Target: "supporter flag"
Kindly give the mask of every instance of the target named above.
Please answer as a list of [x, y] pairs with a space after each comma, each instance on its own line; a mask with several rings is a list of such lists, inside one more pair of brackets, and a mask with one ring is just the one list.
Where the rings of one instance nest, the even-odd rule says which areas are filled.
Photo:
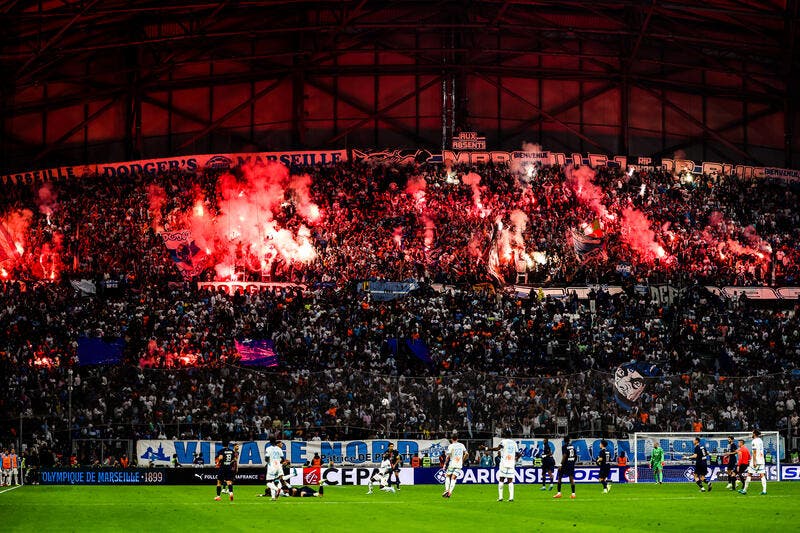
[[390, 353], [396, 358], [400, 354], [410, 355], [418, 359], [423, 362], [428, 366], [433, 366], [433, 361], [430, 356], [430, 351], [424, 340], [407, 338], [405, 339], [390, 338], [386, 340], [386, 345]]
[[95, 282], [91, 280], [87, 279], [81, 279], [79, 280], [70, 280], [70, 284], [72, 285], [74, 289], [78, 290], [84, 295], [92, 294], [96, 294], [97, 291]]
[[122, 351], [125, 345], [124, 341], [120, 338], [116, 338], [109, 341], [99, 338], [79, 337], [78, 342], [78, 353], [79, 365], [83, 366], [88, 365], [104, 365], [119, 364], [122, 360]]
[[189, 230], [181, 230], [181, 231], [165, 232], [160, 233], [162, 237], [171, 257], [181, 271], [184, 277], [192, 277], [197, 275], [203, 270], [203, 266], [205, 259], [205, 254], [195, 243]]
[[415, 357], [429, 366], [433, 366], [433, 362], [430, 356], [430, 351], [426, 343], [419, 339], [406, 339], [406, 345], [411, 353]]
[[574, 230], [570, 230], [573, 242], [573, 247], [576, 254], [581, 261], [585, 261], [601, 251], [603, 243], [603, 238], [590, 235], [584, 233], [573, 229]]
[[661, 371], [656, 366], [641, 362], [630, 362], [620, 365], [616, 370], [614, 376], [614, 388], [615, 398], [618, 404], [627, 410], [631, 409], [638, 404], [642, 396], [650, 384], [661, 377]]
[[12, 236], [8, 230], [2, 222], [0, 222], [0, 263], [13, 259], [18, 259], [20, 255]]
[[235, 341], [236, 349], [240, 357], [240, 364], [246, 366], [254, 366], [273, 367], [278, 366], [278, 357], [274, 349], [274, 344], [272, 340], [268, 339], [246, 339], [243, 341]]

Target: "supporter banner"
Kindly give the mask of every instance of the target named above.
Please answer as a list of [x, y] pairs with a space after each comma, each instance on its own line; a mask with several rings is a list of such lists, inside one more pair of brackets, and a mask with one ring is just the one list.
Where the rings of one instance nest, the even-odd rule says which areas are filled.
[[[464, 468], [458, 478], [458, 484], [497, 484], [497, 468], [481, 467]], [[414, 484], [444, 484], [445, 470], [437, 468], [419, 468], [414, 470]], [[528, 484], [541, 484], [542, 474], [541, 468], [527, 467], [515, 468], [515, 483]], [[599, 483], [599, 467], [580, 467], [575, 467], [575, 483]], [[626, 468], [615, 468], [611, 470], [611, 481], [618, 483], [626, 481], [625, 476], [620, 472]]]
[[[314, 467], [316, 468], [307, 468], [293, 472], [289, 482], [292, 485], [316, 485], [321, 484], [337, 486], [366, 486], [370, 478], [378, 472], [377, 467], [364, 467], [354, 468], [350, 467], [338, 468]], [[416, 469], [405, 467], [400, 469], [400, 479], [401, 485], [414, 485], [416, 477], [415, 473]], [[391, 478], [394, 479], [394, 473]]]
[[800, 170], [778, 168], [772, 167], [765, 167], [765, 177], [777, 179], [794, 182], [800, 181]]
[[775, 291], [778, 297], [782, 299], [793, 299], [795, 300], [800, 299], [800, 287], [784, 287], [782, 288], [777, 288]]
[[[416, 452], [421, 458], [426, 452], [433, 458], [438, 456], [449, 444], [446, 439], [439, 440], [357, 440], [349, 441], [284, 441], [286, 457], [294, 464], [301, 465], [313, 459], [315, 453], [319, 455], [324, 464], [338, 466], [349, 464], [375, 464], [379, 463], [390, 442], [394, 444], [406, 463], [410, 463], [411, 458]], [[223, 447], [221, 442], [182, 440], [138, 440], [137, 445], [137, 456], [139, 463], [150, 463], [154, 466], [168, 466], [174, 453], [181, 464], [190, 464], [194, 462], [198, 453], [203, 465], [213, 465], [217, 452]], [[263, 454], [269, 441], [260, 440], [240, 442], [239, 465], [243, 468], [266, 466]]]
[[165, 469], [96, 469], [80, 468], [58, 469], [43, 468], [39, 470], [39, 482], [43, 485], [159, 485], [168, 483], [170, 477]]
[[[785, 287], [781, 288], [759, 287], [722, 287], [704, 286], [708, 291], [721, 298], [731, 299], [740, 295], [748, 299], [769, 301], [780, 300], [800, 300], [800, 287]], [[513, 291], [521, 298], [536, 297], [540, 294], [556, 298], [562, 298], [570, 296], [575, 293], [579, 299], [584, 300], [589, 299], [589, 294], [592, 290], [597, 291], [601, 289], [612, 295], [624, 293], [622, 286], [604, 285], [594, 285], [579, 287], [568, 287], [564, 288], [521, 285], [513, 285]], [[671, 304], [681, 293], [680, 289], [667, 285], [635, 286], [642, 295], [649, 293], [652, 299], [663, 304]]]
[[216, 292], [221, 290], [227, 294], [234, 294], [238, 292], [247, 293], [252, 293], [290, 289], [300, 289], [305, 290], [307, 286], [300, 284], [281, 282], [252, 282], [248, 281], [236, 282], [232, 281], [224, 282], [207, 282], [201, 281], [196, 283], [198, 289], [210, 290]]
[[172, 259], [181, 271], [184, 277], [192, 277], [202, 272], [205, 259], [205, 255], [201, 249], [196, 245], [189, 230], [183, 230], [169, 232], [165, 231], [160, 234]]
[[397, 282], [369, 281], [364, 281], [357, 285], [358, 292], [369, 292], [372, 297], [375, 301], [387, 301], [404, 296], [411, 291], [419, 288], [417, 281]]
[[[509, 164], [519, 172], [528, 172], [532, 164], [538, 163], [544, 165], [564, 164], [586, 165], [593, 168], [605, 166], [623, 169], [651, 169], [658, 168], [677, 173], [738, 175], [743, 178], [774, 179], [789, 182], [800, 182], [800, 170], [716, 162], [697, 162], [685, 159], [663, 159], [659, 161], [646, 157], [634, 157], [588, 153], [564, 153], [541, 151], [525, 151], [483, 150], [431, 152], [425, 149], [390, 149], [386, 150], [352, 150], [354, 159], [370, 164], [400, 165], [409, 164]], [[78, 179], [98, 174], [110, 178], [123, 178], [134, 175], [154, 175], [161, 172], [174, 171], [192, 172], [204, 168], [227, 170], [249, 164], [264, 164], [271, 160], [290, 166], [327, 165], [349, 160], [347, 150], [317, 150], [312, 151], [287, 151], [232, 154], [208, 154], [101, 164], [67, 166], [0, 175], [0, 183], [4, 185]], [[467, 140], [472, 148], [480, 145], [473, 140]]]
[[[796, 181], [795, 177], [800, 171], [770, 167], [744, 165], [716, 162], [697, 162], [685, 159], [661, 159], [659, 163], [648, 157], [631, 157], [619, 155], [568, 153], [546, 152], [549, 158], [538, 157], [543, 165], [585, 165], [593, 168], [602, 167], [618, 168], [624, 170], [632, 168], [642, 170], [659, 168], [668, 172], [677, 173], [734, 175], [747, 179], [761, 179], [768, 178], [786, 181]], [[445, 150], [440, 157], [432, 156], [427, 163], [442, 163], [449, 166], [455, 164], [475, 165], [480, 164], [513, 164], [515, 159], [523, 159], [528, 154], [543, 154], [543, 152], [507, 151], [498, 150], [488, 151], [461, 151]], [[519, 172], [527, 170], [525, 165], [516, 165]]]
[[425, 149], [399, 149], [377, 150], [364, 150], [352, 149], [353, 159], [363, 162], [370, 165], [378, 165], [399, 166], [428, 163], [432, 164], [441, 163], [441, 154], [431, 152]]
[[651, 383], [661, 376], [661, 371], [656, 366], [641, 362], [630, 362], [619, 366], [616, 370], [614, 376], [614, 389], [616, 402], [625, 409], [630, 410], [633, 406], [638, 404], [640, 397]]
[[479, 136], [477, 132], [471, 131], [465, 131], [460, 133], [452, 139], [451, 146], [453, 150], [486, 150], [486, 136]]
[[101, 175], [108, 178], [123, 178], [135, 175], [151, 175], [172, 171], [194, 172], [203, 168], [227, 170], [249, 164], [262, 165], [270, 161], [278, 162], [288, 166], [305, 166], [334, 164], [348, 159], [346, 150], [318, 150], [314, 151], [294, 151], [260, 152], [233, 154], [209, 154], [157, 159], [149, 159], [125, 162], [71, 166], [23, 172], [0, 176], [0, 183], [6, 184], [69, 180], [97, 175]]

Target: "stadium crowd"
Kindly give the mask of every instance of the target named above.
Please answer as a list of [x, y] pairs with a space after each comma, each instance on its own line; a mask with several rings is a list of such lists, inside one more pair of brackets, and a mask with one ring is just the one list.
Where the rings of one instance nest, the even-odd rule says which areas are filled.
[[[800, 380], [791, 379], [800, 359], [800, 318], [797, 306], [758, 306], [744, 300], [723, 300], [704, 289], [703, 284], [795, 283], [800, 263], [798, 192], [781, 185], [720, 176], [677, 177], [660, 171], [627, 173], [602, 169], [593, 178], [605, 216], [579, 193], [573, 178], [561, 168], [537, 168], [531, 177], [493, 167], [460, 170], [381, 167], [352, 163], [312, 170], [311, 196], [323, 215], [311, 228], [316, 256], [311, 262], [277, 258], [267, 278], [306, 284], [306, 290], [295, 288], [235, 295], [199, 290], [181, 275], [155, 228], [171, 226], [202, 197], [210, 213], [224, 210], [217, 172], [195, 176], [175, 171], [123, 181], [100, 178], [49, 184], [20, 184], [7, 190], [0, 213], [29, 209], [24, 254], [5, 269], [0, 287], [0, 408], [4, 414], [0, 442], [15, 441], [22, 421], [23, 441], [37, 451], [66, 456], [67, 417], [72, 438], [130, 439], [167, 437], [248, 439], [277, 433], [284, 437], [333, 439], [376, 436], [441, 437], [456, 428], [476, 438], [499, 434], [505, 427], [522, 436], [554, 434], [563, 425], [568, 432], [620, 435], [633, 431], [729, 430], [797, 427]], [[547, 283], [622, 282], [623, 293], [593, 292], [588, 300], [518, 296], [499, 281], [514, 281], [519, 256], [544, 258], [526, 263], [528, 280]], [[631, 360], [657, 365], [665, 377], [651, 382], [631, 411], [615, 402], [613, 372]], [[124, 339], [124, 363], [112, 366], [79, 366], [78, 338]], [[276, 368], [241, 368], [234, 340], [245, 338], [273, 339], [281, 364]], [[626, 208], [644, 212], [664, 256], [647, 254], [620, 237]], [[355, 281], [418, 279], [422, 288], [392, 301], [376, 301], [355, 289]], [[601, 225], [606, 244], [593, 260], [579, 259], [569, 238], [570, 229]], [[685, 289], [672, 301], [654, 299], [635, 284], [667, 281]], [[411, 339], [425, 344], [428, 358], [389, 348], [388, 339]], [[294, 231], [303, 221], [291, 202], [284, 202], [275, 220]], [[164, 201], [153, 206], [152, 186], [166, 190]], [[92, 279], [94, 294], [69, 281]], [[200, 277], [219, 277], [211, 266]]]

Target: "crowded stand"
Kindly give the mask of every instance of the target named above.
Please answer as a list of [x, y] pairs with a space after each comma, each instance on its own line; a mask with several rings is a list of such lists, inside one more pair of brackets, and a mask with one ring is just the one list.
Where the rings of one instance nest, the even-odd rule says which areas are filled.
[[[800, 191], [785, 184], [726, 176], [548, 166], [512, 167], [381, 166], [349, 161], [329, 166], [288, 169], [279, 164], [195, 173], [168, 171], [123, 179], [100, 177], [5, 186], [0, 208], [4, 245], [0, 287], [1, 442], [23, 439], [40, 464], [66, 463], [72, 439], [221, 438], [244, 440], [271, 436], [327, 440], [384, 436], [411, 438], [443, 437], [455, 428], [475, 439], [498, 435], [506, 428], [519, 435], [552, 435], [563, 418], [568, 432], [623, 436], [635, 431], [741, 431], [753, 427], [781, 429], [798, 426], [800, 323], [796, 301], [757, 305], [743, 298], [721, 298], [705, 286], [797, 286], [800, 273]], [[660, 377], [629, 406], [615, 396], [616, 369], [633, 362], [657, 369]], [[111, 365], [83, 365], [79, 355], [81, 338], [121, 341], [121, 360]], [[271, 339], [278, 366], [242, 366], [241, 343], [246, 339]], [[515, 283], [551, 286], [600, 285], [583, 298], [574, 293], [555, 299], [535, 290], [520, 298]], [[271, 290], [231, 293], [198, 288], [196, 281], [265, 281]], [[414, 289], [391, 300], [358, 289], [364, 282], [412, 282]], [[668, 303], [636, 287], [667, 282], [681, 291]], [[74, 459], [88, 465], [99, 459], [87, 450]], [[619, 284], [623, 290], [611, 295], [601, 284]]]

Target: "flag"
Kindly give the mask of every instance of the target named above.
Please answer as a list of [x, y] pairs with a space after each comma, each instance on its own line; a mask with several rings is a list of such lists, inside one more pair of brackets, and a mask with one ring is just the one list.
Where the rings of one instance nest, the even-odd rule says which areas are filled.
[[74, 289], [81, 291], [83, 295], [92, 294], [96, 294], [96, 284], [92, 280], [84, 279], [79, 280], [70, 280], [70, 284], [72, 285]]
[[412, 355], [429, 366], [433, 366], [433, 362], [430, 356], [430, 351], [426, 343], [419, 339], [406, 339], [405, 343]]
[[98, 365], [119, 364], [122, 360], [122, 351], [125, 345], [124, 341], [120, 338], [115, 338], [110, 343], [100, 338], [78, 337], [78, 351], [79, 365]]
[[235, 341], [236, 350], [240, 356], [240, 364], [246, 366], [256, 366], [271, 367], [278, 366], [278, 357], [274, 349], [274, 344], [272, 340], [268, 339], [245, 339], [243, 342]]
[[598, 237], [587, 235], [582, 232], [573, 229], [570, 230], [573, 242], [573, 247], [576, 254], [581, 261], [585, 261], [597, 253], [602, 249], [603, 239]]
[[415, 339], [407, 338], [403, 339], [393, 338], [387, 338], [386, 345], [388, 350], [396, 359], [399, 355], [412, 356], [423, 362], [430, 367], [434, 364], [430, 356], [430, 351], [425, 342], [419, 339]]
[[12, 236], [4, 224], [0, 221], [0, 263], [7, 261], [7, 260], [18, 259], [20, 255]]
[[641, 397], [648, 387], [649, 383], [661, 377], [661, 370], [654, 365], [642, 362], [630, 362], [620, 365], [616, 370], [614, 376], [614, 387], [615, 399], [619, 405], [628, 410], [639, 403]]
[[189, 230], [182, 230], [180, 231], [166, 232], [162, 232], [161, 235], [172, 259], [185, 277], [192, 277], [198, 275], [203, 269], [203, 264], [205, 260], [205, 254], [195, 243]]

